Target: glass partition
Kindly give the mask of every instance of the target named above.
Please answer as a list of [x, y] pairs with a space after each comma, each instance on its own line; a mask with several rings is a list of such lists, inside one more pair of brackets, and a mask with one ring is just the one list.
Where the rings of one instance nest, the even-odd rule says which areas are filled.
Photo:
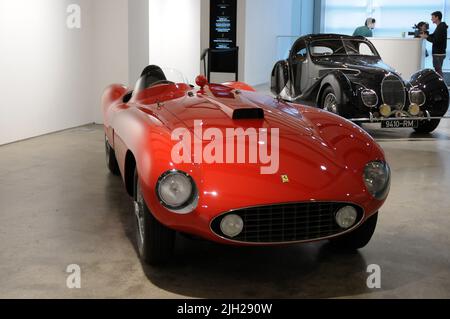
[[[430, 23], [431, 13], [438, 10], [444, 12], [447, 5], [450, 0], [429, 0], [425, 1], [421, 0], [352, 0], [325, 0], [324, 29], [324, 33], [335, 33], [352, 35], [356, 28], [363, 25], [368, 17], [374, 17], [377, 21], [373, 36], [380, 37], [401, 37], [406, 33], [413, 31], [413, 26], [419, 22], [424, 21]], [[431, 26], [432, 31], [435, 28]]]

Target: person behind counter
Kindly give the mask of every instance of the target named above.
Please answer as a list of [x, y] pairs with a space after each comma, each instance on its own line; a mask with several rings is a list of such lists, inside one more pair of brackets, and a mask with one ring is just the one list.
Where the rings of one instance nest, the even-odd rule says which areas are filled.
[[448, 27], [446, 23], [442, 21], [442, 13], [438, 11], [433, 13], [432, 14], [432, 22], [437, 25], [437, 27], [434, 33], [429, 35], [423, 34], [421, 37], [426, 39], [433, 44], [432, 55], [433, 53], [433, 65], [437, 73], [443, 76], [443, 64], [446, 56]]
[[371, 31], [375, 28], [376, 20], [372, 18], [368, 18], [366, 21], [364, 26], [359, 27], [354, 31], [353, 36], [373, 37], [373, 31]]

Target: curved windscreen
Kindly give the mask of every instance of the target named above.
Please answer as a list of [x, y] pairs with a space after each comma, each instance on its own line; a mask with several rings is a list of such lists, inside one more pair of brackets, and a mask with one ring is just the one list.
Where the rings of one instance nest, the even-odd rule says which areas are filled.
[[143, 72], [136, 84], [133, 92], [133, 96], [138, 96], [142, 92], [147, 90], [153, 88], [171, 85], [188, 84], [187, 80], [181, 72], [175, 69], [171, 68], [161, 68], [157, 66], [152, 65], [147, 67]]
[[338, 39], [334, 40], [327, 39], [325, 40], [318, 40], [311, 42], [309, 48], [312, 56], [316, 57], [331, 56], [366, 56], [379, 57], [377, 52], [373, 45], [368, 42], [360, 40], [345, 39], [345, 40]]

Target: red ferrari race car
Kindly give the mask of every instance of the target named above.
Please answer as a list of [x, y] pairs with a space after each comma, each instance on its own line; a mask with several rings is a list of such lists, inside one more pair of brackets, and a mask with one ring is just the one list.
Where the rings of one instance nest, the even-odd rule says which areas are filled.
[[290, 103], [257, 93], [249, 86], [240, 82], [209, 84], [202, 75], [197, 78], [197, 89], [181, 80], [172, 80], [170, 75], [176, 72], [163, 70], [156, 66], [149, 66], [144, 70], [133, 91], [121, 85], [112, 85], [106, 89], [102, 99], [107, 164], [111, 172], [122, 176], [127, 193], [134, 199], [138, 250], [143, 260], [155, 265], [169, 261], [173, 251], [176, 232], [224, 244], [248, 246], [257, 245], [281, 245], [328, 240], [338, 248], [355, 250], [367, 246], [376, 228], [378, 213], [389, 193], [391, 173], [382, 150], [372, 138], [355, 124], [324, 110]]

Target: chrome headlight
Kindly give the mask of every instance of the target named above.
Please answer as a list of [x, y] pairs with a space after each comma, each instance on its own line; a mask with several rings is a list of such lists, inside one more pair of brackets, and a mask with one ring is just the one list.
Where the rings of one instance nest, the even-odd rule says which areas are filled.
[[175, 170], [167, 172], [160, 177], [157, 184], [157, 195], [162, 205], [174, 213], [183, 214], [191, 213], [196, 207], [198, 203], [198, 192], [194, 181], [189, 175], [183, 172]]
[[426, 98], [425, 93], [421, 90], [417, 88], [410, 89], [409, 96], [411, 104], [415, 104], [419, 106], [423, 106], [426, 102]]
[[237, 237], [240, 233], [241, 234], [244, 228], [244, 222], [243, 220], [240, 216], [232, 214], [231, 215], [227, 215], [222, 221], [220, 225], [221, 231], [227, 236], [231, 238]]
[[391, 177], [391, 173], [389, 165], [385, 162], [379, 161], [375, 161], [366, 165], [364, 172], [364, 181], [367, 189], [372, 196], [378, 200], [385, 200], [387, 197], [390, 190]]
[[379, 101], [378, 96], [375, 91], [368, 89], [364, 89], [361, 93], [361, 97], [364, 104], [366, 106], [370, 108], [377, 106]]
[[335, 216], [336, 223], [343, 229], [348, 229], [354, 226], [356, 223], [358, 217], [358, 213], [356, 209], [354, 207], [350, 206], [345, 206], [338, 211]]

